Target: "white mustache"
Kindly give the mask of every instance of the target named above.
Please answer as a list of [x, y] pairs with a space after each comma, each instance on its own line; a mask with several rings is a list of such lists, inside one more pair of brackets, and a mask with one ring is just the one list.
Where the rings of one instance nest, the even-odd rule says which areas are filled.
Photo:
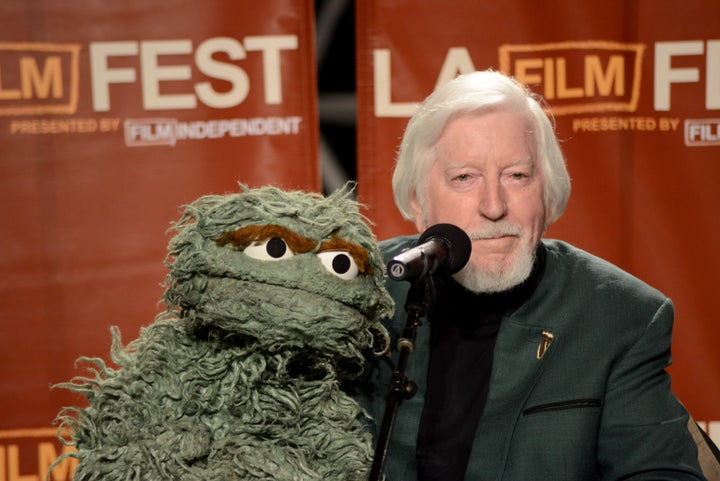
[[523, 231], [521, 226], [508, 223], [499, 223], [497, 224], [493, 224], [469, 231], [468, 234], [471, 240], [491, 239], [506, 236], [521, 236]]

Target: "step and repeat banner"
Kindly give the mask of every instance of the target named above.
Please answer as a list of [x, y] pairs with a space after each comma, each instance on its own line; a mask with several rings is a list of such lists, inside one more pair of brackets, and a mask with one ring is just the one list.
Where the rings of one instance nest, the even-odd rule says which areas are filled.
[[493, 68], [515, 76], [545, 98], [553, 112], [574, 185], [567, 214], [547, 233], [612, 261], [664, 291], [676, 304], [672, 375], [674, 388], [700, 424], [720, 444], [720, 313], [714, 303], [720, 293], [720, 223], [718, 219], [720, 193], [720, 3], [701, 0], [679, 2], [672, 0], [548, 1], [510, 0], [502, 2], [466, 0], [392, 1], [372, 0], [357, 2], [358, 148], [359, 199], [369, 206], [379, 238], [415, 232], [414, 226], [402, 219], [394, 205], [391, 188], [391, 174], [404, 126], [419, 102], [437, 86], [461, 73]]
[[[258, 2], [227, 0], [161, 2], [157, 0], [99, 2], [88, 0], [5, 0], [0, 3], [0, 200], [2, 207], [0, 265], [0, 480], [44, 481], [46, 469], [62, 451], [51, 422], [61, 407], [79, 401], [49, 387], [75, 376], [74, 362], [80, 355], [108, 358], [111, 325], [119, 325], [127, 343], [162, 309], [159, 303], [165, 274], [163, 265], [170, 224], [179, 217], [179, 207], [203, 195], [239, 191], [238, 182], [252, 186], [272, 184], [287, 188], [318, 191], [320, 186], [313, 1], [269, 0]], [[73, 466], [68, 462], [54, 470], [50, 481], [70, 479]]]

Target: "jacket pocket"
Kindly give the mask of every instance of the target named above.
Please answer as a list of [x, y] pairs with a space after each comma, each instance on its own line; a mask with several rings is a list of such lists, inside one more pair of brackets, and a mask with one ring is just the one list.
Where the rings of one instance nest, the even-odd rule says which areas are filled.
[[536, 414], [544, 412], [557, 411], [570, 409], [587, 408], [598, 408], [602, 406], [602, 402], [597, 399], [577, 399], [575, 400], [571, 400], [553, 403], [544, 404], [531, 407], [524, 410], [522, 414], [525, 416]]

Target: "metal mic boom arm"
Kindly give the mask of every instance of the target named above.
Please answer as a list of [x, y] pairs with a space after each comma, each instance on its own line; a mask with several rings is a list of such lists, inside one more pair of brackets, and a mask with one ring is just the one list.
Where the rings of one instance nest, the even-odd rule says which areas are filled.
[[377, 481], [381, 479], [388, 451], [390, 439], [399, 408], [402, 401], [413, 397], [417, 390], [417, 385], [412, 381], [408, 380], [405, 374], [410, 353], [414, 351], [417, 328], [422, 325], [420, 318], [424, 315], [426, 303], [426, 297], [432, 299], [430, 291], [433, 285], [431, 276], [419, 279], [412, 283], [407, 295], [405, 304], [406, 314], [405, 326], [397, 343], [398, 359], [395, 369], [391, 377], [386, 394], [386, 405], [376, 445], [374, 457], [368, 481]]

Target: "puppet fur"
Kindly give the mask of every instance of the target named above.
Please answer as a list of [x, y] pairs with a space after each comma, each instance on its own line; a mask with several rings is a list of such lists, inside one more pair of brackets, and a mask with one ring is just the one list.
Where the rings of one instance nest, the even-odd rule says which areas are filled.
[[184, 208], [168, 248], [164, 302], [166, 309], [127, 346], [123, 346], [118, 328], [112, 328], [111, 364], [99, 358], [80, 358], [88, 372], [60, 385], [87, 398], [87, 406], [64, 408], [58, 416], [60, 440], [75, 447], [78, 460], [75, 481], [164, 480], [202, 481], [223, 480], [365, 480], [372, 461], [372, 438], [364, 429], [362, 408], [343, 391], [343, 385], [360, 372], [366, 351], [384, 331], [379, 321], [392, 312], [392, 301], [383, 286], [383, 263], [373, 235], [347, 187], [329, 196], [266, 187], [255, 189], [242, 188], [240, 193], [217, 196], [204, 196]]

